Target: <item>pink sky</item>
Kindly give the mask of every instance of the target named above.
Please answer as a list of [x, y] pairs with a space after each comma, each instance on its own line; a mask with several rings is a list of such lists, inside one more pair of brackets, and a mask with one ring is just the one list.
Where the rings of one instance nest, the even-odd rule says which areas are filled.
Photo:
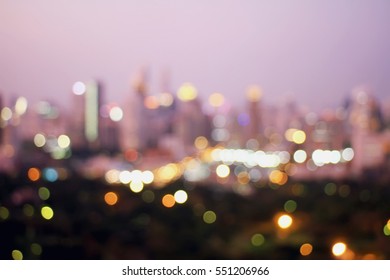
[[180, 1], [168, 0], [164, 1], [152, 0], [134, 1], [116, 0], [112, 1], [94, 0], [75, 1], [69, 0], [0, 0], [0, 91], [8, 100], [12, 96], [26, 96], [34, 100], [46, 98], [68, 102], [72, 84], [76, 81], [98, 78], [105, 82], [107, 100], [121, 102], [129, 92], [131, 77], [141, 65], [150, 65], [151, 71], [152, 94], [159, 90], [160, 72], [168, 68], [171, 73], [171, 88], [175, 91], [183, 82], [192, 82], [198, 89], [203, 100], [213, 92], [222, 92], [233, 103], [242, 105], [246, 87], [250, 84], [259, 84], [263, 89], [265, 101], [269, 103], [277, 103], [287, 92], [304, 105], [316, 110], [341, 104], [343, 98], [355, 85], [366, 84], [373, 88], [375, 94], [383, 100], [390, 96], [390, 15], [390, 1], [385, 0], [275, 1], [247, 0]]

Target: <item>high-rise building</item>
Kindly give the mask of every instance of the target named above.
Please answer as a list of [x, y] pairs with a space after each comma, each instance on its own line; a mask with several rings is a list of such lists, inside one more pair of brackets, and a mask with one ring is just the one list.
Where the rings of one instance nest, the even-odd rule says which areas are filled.
[[76, 82], [73, 86], [73, 118], [71, 130], [73, 147], [78, 148], [97, 149], [99, 146], [99, 141], [101, 122], [100, 110], [102, 102], [102, 86], [100, 82], [94, 80], [87, 82]]

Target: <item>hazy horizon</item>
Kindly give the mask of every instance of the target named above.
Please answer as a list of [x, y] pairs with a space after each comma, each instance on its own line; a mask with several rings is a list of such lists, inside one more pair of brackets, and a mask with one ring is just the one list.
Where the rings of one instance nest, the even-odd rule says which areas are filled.
[[385, 75], [390, 72], [390, 60], [387, 53], [390, 48], [389, 18], [390, 2], [384, 0], [366, 1], [324, 1], [320, 2], [300, 1], [206, 1], [98, 1], [23, 1], [0, 0], [0, 91], [5, 98], [12, 96], [26, 96], [31, 99], [56, 99], [60, 96], [64, 103], [69, 103], [72, 83], [79, 80], [99, 79], [105, 83], [106, 101], [121, 102], [130, 91], [131, 79], [141, 66], [151, 67], [150, 90], [152, 94], [160, 91], [160, 73], [166, 71], [170, 72], [169, 87], [173, 93], [183, 82], [192, 82], [198, 89], [203, 101], [213, 92], [221, 92], [235, 105], [243, 104], [246, 86], [257, 83], [263, 90], [265, 103], [276, 103], [286, 95], [293, 96], [300, 104], [316, 110], [337, 106], [355, 86], [368, 85], [382, 101], [390, 94], [390, 81]]

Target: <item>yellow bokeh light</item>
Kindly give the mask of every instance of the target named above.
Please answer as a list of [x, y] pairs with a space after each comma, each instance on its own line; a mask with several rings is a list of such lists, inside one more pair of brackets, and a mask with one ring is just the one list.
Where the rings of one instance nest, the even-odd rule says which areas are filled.
[[283, 215], [282, 215], [278, 218], [277, 223], [280, 228], [285, 229], [289, 228], [292, 225], [293, 221], [292, 217], [289, 215], [285, 214]]
[[17, 250], [13, 250], [12, 253], [12, 258], [15, 260], [23, 260], [23, 255], [21, 251]]
[[57, 140], [58, 144], [59, 147], [64, 149], [69, 147], [71, 143], [70, 138], [66, 135], [60, 135]]
[[47, 206], [45, 206], [41, 208], [41, 214], [44, 219], [49, 220], [53, 218], [54, 214], [54, 212], [51, 207]]
[[39, 133], [34, 136], [34, 140], [33, 140], [36, 147], [43, 147], [46, 143], [46, 138], [43, 134]]
[[175, 200], [174, 196], [170, 194], [165, 194], [167, 195], [164, 195], [162, 199], [162, 203], [166, 208], [170, 208], [174, 206], [176, 201]]
[[182, 101], [189, 101], [194, 100], [197, 96], [197, 91], [196, 89], [192, 84], [188, 83], [184, 83], [179, 89], [177, 93], [178, 98]]
[[118, 197], [116, 193], [112, 192], [107, 192], [104, 197], [104, 199], [106, 203], [107, 204], [111, 206], [116, 204], [118, 201]]
[[332, 247], [332, 251], [333, 255], [337, 257], [342, 255], [346, 252], [347, 248], [346, 244], [342, 242], [337, 242], [339, 243], [335, 243]]
[[240, 184], [244, 185], [249, 183], [250, 179], [250, 176], [248, 172], [244, 171], [240, 172], [237, 176], [237, 180]]
[[313, 249], [313, 246], [311, 244], [307, 243], [303, 244], [300, 248], [300, 252], [302, 256], [307, 256], [311, 254]]
[[32, 243], [30, 247], [31, 251], [33, 254], [38, 256], [42, 254], [42, 249], [41, 245], [40, 245], [36, 243]]
[[225, 100], [224, 96], [220, 93], [214, 93], [210, 95], [208, 100], [211, 106], [215, 107], [219, 107], [223, 105], [225, 101]]
[[32, 181], [36, 181], [40, 179], [41, 173], [39, 170], [39, 169], [33, 167], [28, 170], [28, 174], [27, 174], [29, 179]]
[[207, 138], [203, 136], [200, 136], [196, 138], [194, 142], [195, 147], [199, 150], [202, 150], [207, 148], [208, 146], [208, 142]]
[[230, 172], [230, 170], [229, 166], [225, 165], [226, 164], [221, 164], [217, 166], [216, 171], [217, 176], [221, 178], [225, 178], [229, 176]]
[[15, 105], [15, 110], [16, 114], [21, 115], [23, 115], [26, 111], [28, 106], [28, 102], [26, 98], [24, 97], [19, 97], [16, 102]]
[[2, 109], [0, 113], [0, 117], [5, 121], [9, 121], [12, 117], [13, 114], [11, 109], [7, 107], [6, 107], [2, 108]]
[[262, 91], [260, 87], [256, 85], [252, 85], [248, 87], [247, 90], [246, 96], [249, 101], [252, 102], [256, 102], [260, 100], [262, 96]]
[[144, 187], [144, 185], [142, 181], [138, 180], [133, 180], [130, 184], [130, 188], [134, 193], [138, 193], [142, 191]]
[[119, 181], [120, 175], [120, 171], [115, 169], [110, 169], [112, 170], [108, 170], [105, 175], [105, 180], [106, 178], [107, 183], [111, 184], [118, 183]]
[[188, 198], [188, 197], [187, 193], [183, 190], [179, 190], [175, 192], [174, 197], [175, 201], [180, 204], [182, 204], [186, 202]]
[[294, 132], [292, 136], [292, 141], [297, 144], [301, 144], [305, 142], [306, 138], [306, 136], [305, 132], [301, 130], [298, 130]]
[[210, 210], [205, 212], [204, 211], [203, 218], [204, 222], [208, 224], [211, 224], [215, 222], [217, 217], [215, 212]]
[[5, 207], [1, 206], [0, 209], [0, 218], [4, 220], [6, 220], [9, 216], [9, 210]]
[[286, 184], [288, 180], [288, 175], [285, 173], [279, 170], [274, 170], [269, 174], [269, 178], [271, 182], [275, 184], [282, 185]]

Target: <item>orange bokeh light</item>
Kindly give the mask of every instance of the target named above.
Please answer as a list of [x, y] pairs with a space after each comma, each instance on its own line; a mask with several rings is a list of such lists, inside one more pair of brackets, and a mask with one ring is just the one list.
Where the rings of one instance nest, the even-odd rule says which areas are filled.
[[115, 205], [118, 201], [118, 197], [116, 193], [112, 192], [107, 192], [104, 197], [105, 202], [109, 205]]
[[28, 178], [32, 181], [36, 181], [40, 179], [41, 174], [39, 170], [40, 169], [34, 168], [30, 168], [28, 171]]

